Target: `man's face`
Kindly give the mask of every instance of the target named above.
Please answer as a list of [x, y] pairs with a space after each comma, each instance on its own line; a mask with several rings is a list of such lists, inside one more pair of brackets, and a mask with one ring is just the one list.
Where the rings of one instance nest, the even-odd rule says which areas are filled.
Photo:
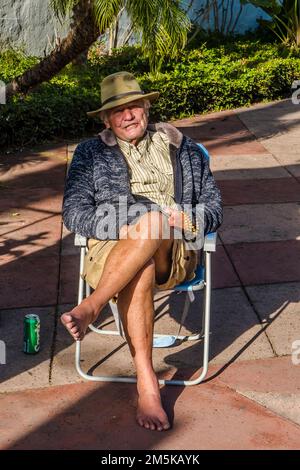
[[144, 100], [137, 100], [111, 109], [107, 113], [106, 118], [104, 121], [106, 128], [110, 128], [118, 138], [136, 145], [144, 135], [148, 124], [148, 111], [146, 108]]

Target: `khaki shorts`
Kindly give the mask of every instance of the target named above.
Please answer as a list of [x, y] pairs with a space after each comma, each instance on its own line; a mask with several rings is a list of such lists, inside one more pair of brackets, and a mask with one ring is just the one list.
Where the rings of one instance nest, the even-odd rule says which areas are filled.
[[[163, 284], [155, 284], [155, 288], [159, 290], [165, 290], [170, 289], [184, 281], [191, 281], [195, 276], [195, 270], [197, 263], [197, 252], [195, 251], [187, 250], [183, 241], [175, 239], [173, 244], [172, 253], [172, 264], [170, 274], [168, 280]], [[84, 269], [82, 277], [86, 280], [91, 287], [95, 289], [102, 275], [106, 260], [110, 252], [117, 242], [119, 240], [109, 240], [101, 241], [91, 239], [88, 244], [89, 250], [85, 258]]]

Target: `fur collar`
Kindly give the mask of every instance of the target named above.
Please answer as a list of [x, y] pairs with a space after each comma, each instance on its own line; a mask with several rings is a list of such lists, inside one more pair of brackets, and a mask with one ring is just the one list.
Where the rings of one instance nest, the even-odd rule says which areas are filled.
[[[180, 147], [183, 138], [183, 134], [177, 129], [173, 125], [166, 123], [158, 123], [156, 124], [149, 124], [147, 128], [150, 132], [160, 131], [166, 134], [169, 140], [170, 144], [178, 148]], [[114, 133], [109, 129], [105, 129], [98, 134], [102, 141], [108, 146], [116, 146], [117, 142]]]

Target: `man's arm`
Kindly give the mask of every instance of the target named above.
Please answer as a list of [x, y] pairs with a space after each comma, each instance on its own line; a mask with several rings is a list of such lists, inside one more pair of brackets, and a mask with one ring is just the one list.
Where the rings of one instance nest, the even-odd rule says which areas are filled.
[[[86, 141], [78, 145], [74, 153], [73, 159], [67, 177], [65, 188], [63, 204], [63, 220], [66, 227], [71, 231], [82, 235], [88, 238], [104, 239], [108, 238], [113, 239], [117, 239], [119, 234], [119, 217], [122, 212], [122, 207], [118, 204], [112, 204], [111, 201], [105, 201], [97, 207], [95, 200], [94, 177], [93, 150], [93, 143]], [[125, 222], [126, 222], [127, 204], [124, 211]]]
[[209, 167], [209, 161], [200, 147], [191, 139], [186, 136], [183, 151], [188, 152], [190, 163], [189, 169], [185, 172], [186, 184], [190, 185], [194, 190], [192, 215], [193, 225], [205, 235], [208, 233], [216, 231], [221, 224], [223, 216], [221, 195]]
[[181, 151], [186, 153], [181, 161], [184, 166], [184, 182], [185, 186], [194, 191], [193, 200], [193, 204], [177, 204], [178, 209], [168, 208], [164, 208], [163, 212], [168, 216], [169, 225], [183, 230], [185, 241], [190, 241], [201, 238], [202, 236], [215, 231], [221, 225], [223, 216], [221, 195], [209, 167], [209, 161], [200, 147], [191, 139], [186, 137]]
[[[134, 206], [132, 194], [129, 203], [126, 195], [119, 197], [117, 192], [112, 195], [113, 200], [101, 200], [101, 194], [97, 194], [97, 204], [95, 198], [95, 181], [94, 154], [97, 153], [97, 159], [99, 156], [99, 150], [95, 141], [86, 141], [78, 145], [75, 151], [69, 170], [65, 187], [63, 206], [63, 220], [66, 227], [71, 231], [87, 237], [101, 240], [110, 239], [119, 239], [119, 230], [124, 225], [128, 225], [135, 222], [139, 217], [139, 206]], [[98, 174], [96, 176], [98, 186], [102, 187], [109, 177], [106, 173], [106, 163], [101, 170], [97, 169]], [[144, 211], [150, 211], [148, 205], [143, 204]]]
[[209, 161], [204, 155], [201, 149], [196, 145], [196, 152], [202, 154], [195, 156], [201, 158], [201, 164], [202, 170], [200, 195], [199, 195], [197, 203], [204, 204], [204, 234], [216, 231], [222, 223], [223, 218], [223, 214], [221, 194], [219, 189], [216, 184], [215, 180], [209, 167]]
[[65, 186], [63, 205], [63, 220], [66, 227], [72, 232], [78, 233], [89, 238], [94, 238], [96, 231], [97, 222], [93, 183], [93, 158], [85, 141], [77, 146], [69, 169]]

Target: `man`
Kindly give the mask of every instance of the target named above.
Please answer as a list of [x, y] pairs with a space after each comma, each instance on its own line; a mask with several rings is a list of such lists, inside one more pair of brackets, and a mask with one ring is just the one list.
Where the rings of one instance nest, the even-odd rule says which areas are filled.
[[[197, 250], [189, 249], [185, 240], [195, 239], [202, 230], [206, 233], [216, 230], [222, 221], [221, 199], [206, 159], [197, 145], [171, 125], [161, 123], [148, 127], [148, 114], [151, 101], [159, 97], [157, 92], [144, 94], [132, 73], [118, 72], [105, 78], [101, 84], [102, 108], [87, 114], [94, 116], [100, 115], [106, 127], [97, 137], [79, 144], [75, 151], [67, 180], [63, 208], [64, 223], [68, 229], [89, 238], [89, 250], [85, 264], [84, 275], [89, 284], [96, 290], [78, 306], [62, 315], [62, 322], [75, 340], [82, 340], [89, 324], [93, 322], [110, 299], [117, 296], [117, 302], [129, 347], [136, 367], [138, 398], [137, 420], [140, 425], [148, 429], [161, 431], [169, 428], [170, 424], [161, 402], [159, 387], [152, 363], [152, 343], [154, 318], [153, 297], [154, 287], [165, 290], [193, 277], [197, 259]], [[204, 207], [203, 220], [197, 214], [197, 206]], [[183, 207], [192, 207], [190, 213], [183, 211]], [[131, 211], [138, 202], [139, 211]]]

